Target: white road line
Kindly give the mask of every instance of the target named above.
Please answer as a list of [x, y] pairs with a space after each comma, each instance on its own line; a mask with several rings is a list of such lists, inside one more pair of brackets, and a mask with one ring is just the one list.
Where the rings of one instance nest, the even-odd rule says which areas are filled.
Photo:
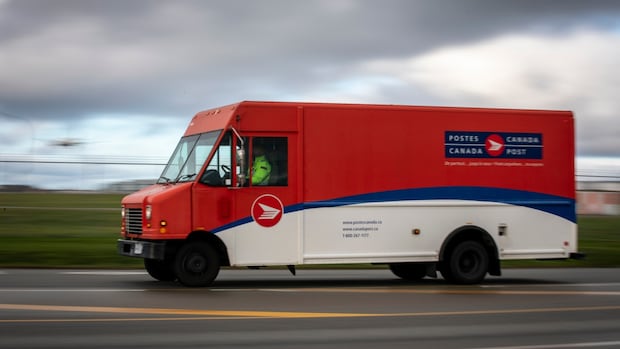
[[616, 282], [612, 283], [582, 283], [560, 284], [507, 284], [501, 285], [503, 284], [495, 285], [480, 285], [481, 288], [504, 288], [511, 287], [509, 288], [522, 287], [611, 287], [620, 286], [620, 282]]
[[58, 274], [73, 275], [88, 275], [109, 276], [133, 275], [144, 275], [148, 274], [144, 271], [114, 271], [111, 270], [107, 271], [67, 271], [61, 272]]
[[42, 288], [0, 288], [0, 292], [19, 292], [23, 293], [30, 292], [61, 292], [65, 293], [70, 292], [127, 292], [146, 292], [148, 289], [98, 289], [94, 288], [90, 289], [56, 289], [52, 288], [48, 289]]
[[[56, 274], [71, 275], [84, 275], [107, 276], [112, 276], [135, 275], [147, 275], [147, 271], [131, 270], [126, 271], [122, 270], [84, 270], [82, 271], [60, 271]], [[17, 274], [21, 273], [21, 269], [17, 269], [14, 271], [0, 270], [0, 275]]]
[[594, 347], [615, 346], [620, 345], [620, 341], [609, 341], [607, 342], [591, 342], [575, 343], [553, 344], [538, 345], [522, 346], [509, 346], [495, 347], [473, 348], [476, 349], [544, 349], [567, 348], [590, 348]]

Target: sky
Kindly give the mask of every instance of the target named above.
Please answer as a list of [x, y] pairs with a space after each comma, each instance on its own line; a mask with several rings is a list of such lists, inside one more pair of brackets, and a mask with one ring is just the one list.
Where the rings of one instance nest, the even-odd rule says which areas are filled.
[[[26, 184], [46, 188], [90, 189], [114, 181], [157, 177], [192, 116], [198, 111], [245, 100], [296, 101], [517, 108], [572, 110], [576, 119], [576, 147], [578, 171], [605, 176], [620, 176], [620, 68], [620, 1], [385, 0], [270, 0], [174, 1], [152, 0], [0, 0], [0, 161], [0, 184]], [[6, 162], [17, 158], [36, 161], [150, 163], [143, 165], [101, 165], [22, 163]], [[67, 139], [82, 142], [72, 147], [54, 146], [54, 142]]]

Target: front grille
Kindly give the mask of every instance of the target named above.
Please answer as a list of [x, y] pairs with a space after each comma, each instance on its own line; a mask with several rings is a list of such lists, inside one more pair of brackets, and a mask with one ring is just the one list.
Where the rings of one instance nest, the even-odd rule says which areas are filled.
[[142, 209], [138, 208], [127, 208], [125, 215], [125, 228], [127, 233], [134, 234], [142, 234]]

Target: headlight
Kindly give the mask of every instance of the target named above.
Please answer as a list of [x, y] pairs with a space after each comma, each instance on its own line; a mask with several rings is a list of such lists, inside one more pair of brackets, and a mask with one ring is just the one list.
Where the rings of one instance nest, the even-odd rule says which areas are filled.
[[152, 214], [152, 209], [151, 205], [147, 205], [145, 209], [145, 216], [146, 220], [151, 220]]
[[124, 206], [122, 206], [121, 209], [121, 218], [123, 219], [125, 218], [126, 210]]

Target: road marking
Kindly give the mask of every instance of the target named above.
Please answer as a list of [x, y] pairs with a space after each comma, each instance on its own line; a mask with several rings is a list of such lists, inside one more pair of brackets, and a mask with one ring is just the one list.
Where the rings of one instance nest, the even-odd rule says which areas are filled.
[[[298, 292], [351, 293], [400, 293], [423, 294], [438, 294], [461, 295], [469, 295], [473, 294], [478, 295], [548, 295], [552, 296], [563, 295], [581, 295], [604, 296], [620, 296], [620, 291], [564, 291], [542, 290], [501, 290], [479, 289], [421, 289], [399, 288], [388, 288], [378, 287], [376, 288], [297, 288], [275, 289], [248, 289], [248, 291], [279, 292]], [[217, 289], [220, 291], [226, 289]]]
[[[58, 272], [58, 274], [65, 275], [83, 275], [106, 276], [113, 276], [134, 275], [148, 275], [147, 271], [124, 271], [118, 270], [120, 271], [112, 270], [89, 270], [87, 271], [64, 271]], [[0, 270], [0, 275], [8, 275], [9, 273], [5, 271]], [[15, 272], [12, 274], [17, 274], [20, 272]]]
[[73, 275], [88, 275], [107, 276], [130, 275], [145, 275], [148, 273], [144, 271], [114, 271], [110, 270], [108, 271], [75, 271], [61, 272], [58, 274]]
[[38, 288], [19, 289], [17, 288], [0, 288], [0, 292], [16, 292], [20, 293], [33, 292], [38, 292], [42, 293], [47, 292], [60, 292], [64, 293], [73, 292], [86, 292], [84, 293], [91, 292], [145, 292], [149, 290], [145, 289], [104, 289], [100, 288], [84, 289], [72, 289]]
[[543, 349], [566, 348], [585, 348], [594, 347], [611, 346], [615, 346], [620, 345], [620, 341], [610, 341], [606, 342], [589, 342], [577, 343], [555, 344], [534, 345], [526, 346], [512, 346], [494, 347], [476, 348], [479, 349]]
[[[156, 289], [160, 291], [207, 292], [266, 292], [289, 293], [300, 293], [304, 292], [313, 293], [384, 293], [407, 294], [450, 295], [517, 295], [521, 296], [525, 295], [542, 296], [620, 296], [620, 291], [581, 291], [577, 290], [573, 291], [551, 290], [515, 290], [493, 289], [416, 289], [395, 287], [391, 288], [380, 287], [366, 288], [323, 288], [318, 287], [314, 288], [216, 288], [202, 289], [180, 288], [166, 288]], [[153, 289], [126, 289], [104, 288], [0, 288], [0, 292], [29, 292], [33, 293], [58, 292], [82, 292], [86, 293], [91, 292], [111, 292], [146, 292]]]
[[[500, 295], [533, 296], [620, 296], [620, 291], [596, 291], [576, 290], [572, 291], [560, 290], [508, 290], [496, 287], [494, 288], [472, 288], [468, 289], [448, 288], [433, 288], [429, 289], [394, 287], [368, 287], [364, 288], [356, 287], [326, 287], [272, 288], [234, 288], [217, 287], [213, 288], [194, 289], [190, 288], [157, 288], [158, 291], [209, 292], [277, 292], [294, 293], [298, 292], [321, 293], [377, 293], [432, 294], [467, 295]], [[0, 288], [0, 292], [146, 292], [154, 289], [141, 288], [135, 289], [111, 288], [12, 288]]]
[[[616, 306], [555, 307], [556, 308], [505, 309], [472, 310], [452, 311], [420, 312], [392, 313], [348, 313], [314, 312], [268, 311], [236, 310], [212, 310], [190, 309], [154, 308], [114, 307], [80, 306], [39, 305], [18, 304], [0, 304], [0, 310], [42, 311], [57, 312], [71, 312], [127, 314], [170, 315], [185, 316], [189, 319], [221, 319], [240, 318], [244, 319], [255, 318], [336, 318], [369, 317], [420, 317], [437, 316], [514, 314], [560, 312], [601, 311], [620, 310], [620, 305]], [[14, 322], [18, 321], [29, 322], [38, 322], [53, 321], [57, 322], [68, 321], [75, 321], [75, 319], [40, 319], [20, 320], [0, 319], [0, 322]], [[103, 319], [92, 319], [89, 321], [113, 321], [115, 320], [102, 318]]]
[[481, 288], [495, 288], [518, 287], [611, 287], [620, 286], [620, 282], [615, 282], [611, 283], [581, 283], [559, 284], [514, 284], [509, 285], [509, 284], [486, 285], [480, 285]]
[[405, 313], [383, 314], [378, 314], [374, 316], [391, 316], [395, 317], [400, 316], [405, 317], [428, 316], [443, 316], [466, 315], [485, 315], [508, 314], [544, 313], [551, 312], [568, 312], [591, 311], [620, 310], [620, 305], [616, 306], [595, 306], [573, 307], [538, 308], [520, 309], [495, 309], [483, 310], [449, 311], [428, 312], [416, 313]]
[[45, 305], [2, 304], [0, 304], [0, 309], [7, 310], [53, 311], [62, 312], [80, 312], [103, 313], [117, 313], [140, 314], [165, 315], [209, 316], [222, 316], [226, 317], [231, 316], [243, 317], [288, 318], [319, 318], [342, 317], [363, 317], [376, 316], [376, 314], [364, 313], [336, 313], [302, 312], [270, 311], [205, 310], [193, 309], [146, 308], [116, 307], [71, 306]]
[[264, 317], [249, 317], [245, 316], [241, 317], [232, 317], [211, 316], [209, 317], [153, 317], [131, 318], [77, 318], [55, 319], [0, 319], [0, 323], [61, 323], [84, 322], [133, 322], [156, 321], [186, 321], [209, 320], [231, 320], [264, 319]]

